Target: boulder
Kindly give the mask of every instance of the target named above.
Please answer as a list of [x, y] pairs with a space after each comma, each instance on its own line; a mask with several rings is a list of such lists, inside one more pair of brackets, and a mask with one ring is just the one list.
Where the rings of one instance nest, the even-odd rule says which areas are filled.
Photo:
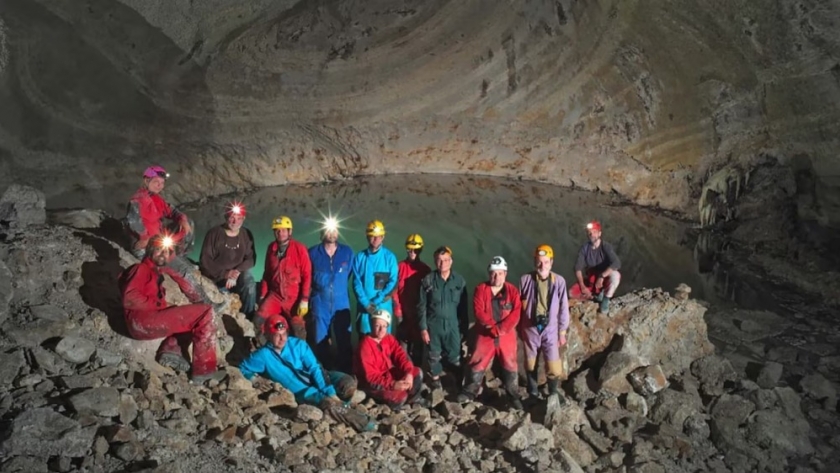
[[604, 363], [601, 367], [598, 374], [598, 379], [600, 388], [614, 394], [620, 394], [628, 392], [632, 390], [631, 384], [626, 380], [629, 373], [645, 363], [641, 358], [633, 353], [629, 353], [623, 350], [609, 353]]
[[819, 373], [814, 373], [801, 379], [799, 384], [802, 390], [807, 396], [823, 403], [823, 406], [828, 410], [835, 411], [837, 402], [837, 394], [835, 386], [832, 383]]
[[56, 225], [63, 225], [76, 228], [85, 229], [98, 229], [108, 217], [107, 213], [99, 209], [63, 209], [61, 210], [53, 210], [49, 211], [47, 216], [49, 224]]
[[76, 421], [53, 411], [49, 408], [44, 407], [25, 411], [15, 418], [12, 422], [9, 436], [0, 444], [0, 448], [6, 456], [20, 455], [32, 455], [42, 457], [61, 455], [69, 457], [84, 457], [92, 445], [98, 426], [83, 427]]
[[779, 363], [770, 361], [764, 364], [758, 373], [756, 378], [756, 382], [761, 388], [770, 389], [776, 387], [781, 377], [783, 370], [783, 365]]
[[0, 223], [5, 223], [12, 228], [22, 228], [32, 225], [43, 225], [46, 221], [46, 213], [45, 209], [46, 205], [44, 193], [37, 189], [31, 187], [18, 184], [11, 184], [0, 198]]
[[635, 391], [642, 396], [649, 396], [667, 388], [669, 384], [667, 378], [659, 365], [653, 365], [639, 368], [630, 373], [629, 378], [630, 383]]
[[25, 364], [25, 360], [23, 352], [20, 350], [17, 350], [7, 353], [0, 352], [0, 386], [10, 385], [17, 376], [21, 369]]
[[554, 448], [554, 436], [547, 428], [540, 424], [536, 424], [531, 422], [529, 417], [526, 417], [511, 428], [501, 439], [500, 446], [505, 449], [512, 452], [520, 452], [530, 447], [534, 446], [540, 449], [548, 450]]
[[724, 393], [726, 383], [737, 380], [738, 376], [728, 359], [716, 354], [713, 354], [693, 361], [690, 366], [691, 372], [701, 383], [701, 390], [704, 395], [711, 396], [718, 396]]
[[324, 416], [324, 412], [317, 407], [305, 404], [302, 404], [297, 407], [295, 418], [299, 420], [305, 422], [317, 422], [322, 420]]
[[120, 415], [120, 410], [121, 398], [119, 392], [114, 387], [99, 387], [86, 390], [74, 395], [69, 398], [69, 403], [75, 412], [80, 414], [91, 413], [104, 417], [112, 417]]
[[591, 356], [604, 351], [612, 344], [615, 337], [620, 335], [622, 343], [621, 351], [638, 356], [649, 364], [659, 364], [667, 375], [684, 371], [693, 360], [713, 352], [714, 347], [708, 340], [704, 318], [706, 308], [693, 300], [677, 300], [661, 289], [644, 289], [613, 299], [613, 307], [608, 315], [597, 312], [597, 304], [579, 303], [571, 308], [571, 331], [575, 334], [561, 350], [561, 355], [564, 365], [564, 373], [574, 372]]
[[62, 339], [56, 346], [55, 351], [65, 360], [72, 363], [78, 364], [87, 362], [96, 350], [96, 346], [91, 342], [83, 338], [73, 336], [69, 336]]

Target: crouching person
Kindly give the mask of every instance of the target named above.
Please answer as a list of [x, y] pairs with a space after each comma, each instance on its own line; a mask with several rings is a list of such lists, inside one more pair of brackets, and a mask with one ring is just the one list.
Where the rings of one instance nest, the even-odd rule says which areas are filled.
[[404, 404], [417, 402], [420, 398], [423, 382], [421, 370], [412, 364], [396, 337], [388, 333], [391, 322], [391, 316], [385, 309], [378, 309], [371, 314], [372, 333], [360, 341], [355, 362], [356, 375], [363, 389], [374, 399], [388, 405], [395, 410], [399, 410]]
[[310, 347], [305, 340], [289, 336], [289, 324], [286, 318], [279, 314], [270, 316], [263, 324], [263, 331], [269, 342], [251, 354], [239, 367], [241, 372], [246, 379], [252, 379], [254, 375], [260, 375], [279, 384], [294, 394], [297, 403], [318, 406], [336, 420], [343, 422], [361, 432], [375, 429], [376, 425], [368, 416], [346, 406], [356, 389], [355, 379], [350, 375], [335, 371], [327, 372], [322, 369]]
[[[217, 371], [216, 360], [216, 331], [213, 306], [201, 303], [201, 297], [192, 285], [167, 264], [174, 255], [172, 238], [156, 235], [149, 240], [145, 255], [140, 263], [133, 265], [120, 275], [119, 283], [128, 332], [134, 339], [145, 340], [166, 337], [158, 349], [156, 358], [159, 364], [181, 371], [191, 370], [191, 380], [195, 383], [202, 383], [211, 379], [219, 380], [227, 374]], [[184, 306], [168, 306], [163, 285], [164, 274], [169, 275], [178, 285], [192, 303]], [[190, 367], [188, 349], [193, 344], [193, 361]]]

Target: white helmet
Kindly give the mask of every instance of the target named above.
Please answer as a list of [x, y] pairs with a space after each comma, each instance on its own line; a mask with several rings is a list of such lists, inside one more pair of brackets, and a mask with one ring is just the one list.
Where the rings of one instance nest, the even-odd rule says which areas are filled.
[[391, 322], [391, 314], [387, 310], [381, 309], [376, 309], [371, 316], [371, 321], [374, 319], [380, 319], [386, 321], [390, 326]]
[[492, 258], [492, 259], [488, 267], [488, 271], [502, 270], [507, 271], [508, 267], [505, 259], [501, 256], [496, 256]]

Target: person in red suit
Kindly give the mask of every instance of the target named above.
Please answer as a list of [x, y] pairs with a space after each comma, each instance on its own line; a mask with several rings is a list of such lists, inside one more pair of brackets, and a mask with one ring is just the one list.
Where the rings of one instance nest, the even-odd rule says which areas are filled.
[[308, 312], [308, 304], [312, 281], [312, 266], [306, 246], [292, 238], [293, 224], [288, 216], [279, 216], [272, 221], [275, 239], [268, 247], [265, 259], [265, 268], [259, 290], [260, 304], [253, 321], [259, 332], [265, 321], [270, 315], [281, 314], [289, 320], [292, 336], [306, 340], [306, 328], [304, 318]]
[[398, 282], [397, 289], [393, 296], [394, 312], [398, 324], [396, 333], [397, 337], [415, 364], [422, 363], [425, 344], [421, 337], [417, 315], [417, 307], [419, 300], [420, 284], [423, 278], [431, 272], [431, 268], [419, 259], [425, 243], [419, 234], [412, 234], [407, 237], [405, 244], [407, 257], [398, 264]]
[[391, 316], [385, 309], [377, 309], [372, 315], [372, 332], [359, 342], [355, 363], [355, 372], [361, 388], [374, 399], [389, 405], [393, 410], [398, 410], [407, 403], [413, 403], [419, 401], [423, 382], [422, 371], [411, 363], [405, 351], [394, 336], [388, 333], [388, 328], [391, 322]]

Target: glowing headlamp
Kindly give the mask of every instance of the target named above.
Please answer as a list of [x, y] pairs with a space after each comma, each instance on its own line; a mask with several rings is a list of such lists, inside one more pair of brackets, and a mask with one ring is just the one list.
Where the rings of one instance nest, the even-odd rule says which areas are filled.
[[162, 238], [161, 239], [160, 247], [163, 249], [171, 249], [174, 245], [174, 241], [172, 237], [167, 235]]
[[325, 218], [321, 229], [325, 232], [337, 232], [339, 227], [339, 221], [334, 217], [330, 216], [330, 217]]

